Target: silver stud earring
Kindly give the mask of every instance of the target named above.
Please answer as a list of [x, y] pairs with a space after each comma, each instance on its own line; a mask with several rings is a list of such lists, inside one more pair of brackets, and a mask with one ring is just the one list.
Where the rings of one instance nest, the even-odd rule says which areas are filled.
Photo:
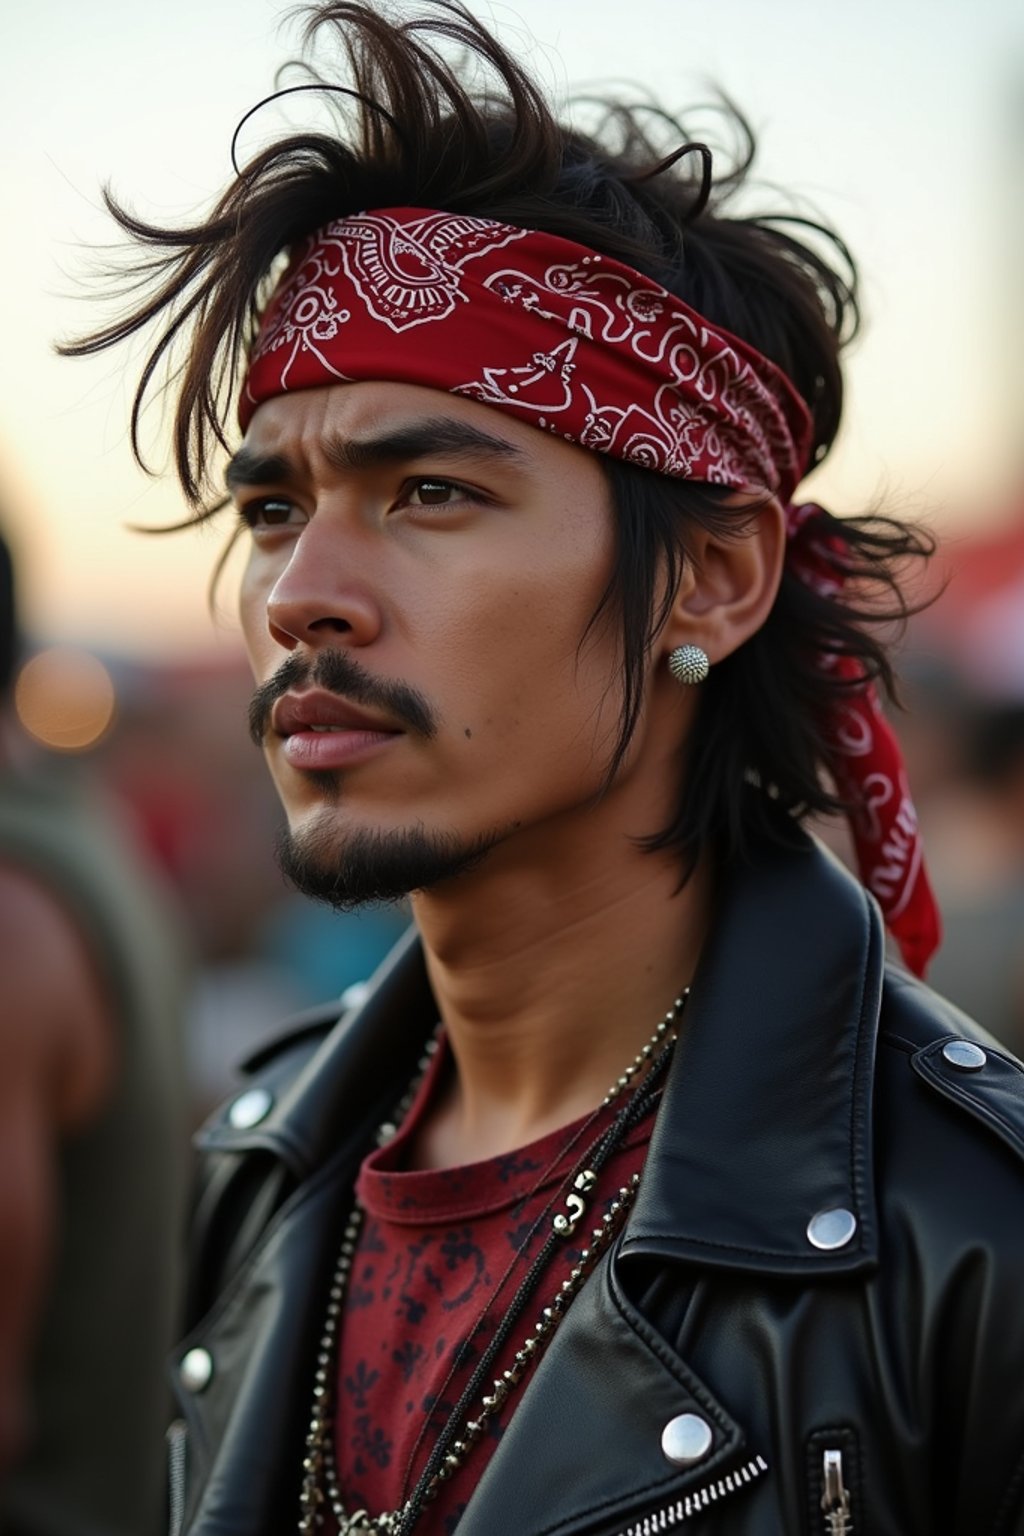
[[710, 668], [709, 657], [701, 647], [691, 644], [687, 644], [673, 650], [668, 657], [668, 666], [674, 678], [682, 685], [686, 686], [699, 684], [708, 677]]

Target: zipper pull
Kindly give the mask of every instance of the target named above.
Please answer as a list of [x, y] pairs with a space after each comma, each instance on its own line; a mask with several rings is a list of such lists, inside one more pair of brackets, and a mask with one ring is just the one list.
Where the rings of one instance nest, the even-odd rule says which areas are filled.
[[853, 1536], [854, 1529], [850, 1514], [850, 1495], [844, 1484], [842, 1454], [840, 1450], [826, 1449], [823, 1454], [823, 1490], [821, 1505], [825, 1518], [825, 1536]]

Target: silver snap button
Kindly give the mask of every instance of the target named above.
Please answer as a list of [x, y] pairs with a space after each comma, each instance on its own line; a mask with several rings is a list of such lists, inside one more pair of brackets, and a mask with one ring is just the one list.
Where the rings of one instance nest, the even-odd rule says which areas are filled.
[[198, 1347], [190, 1350], [181, 1361], [179, 1368], [179, 1378], [185, 1389], [192, 1393], [199, 1393], [207, 1386], [213, 1374], [213, 1360], [211, 1354], [204, 1348]]
[[341, 1009], [346, 1012], [362, 1006], [371, 991], [369, 980], [362, 980], [350, 984], [342, 992], [339, 999]]
[[812, 1246], [822, 1251], [832, 1251], [845, 1247], [851, 1240], [857, 1231], [857, 1220], [852, 1212], [841, 1207], [820, 1211], [812, 1217], [807, 1228], [807, 1237]]
[[987, 1064], [987, 1054], [982, 1048], [967, 1040], [957, 1039], [949, 1041], [943, 1046], [942, 1053], [943, 1058], [948, 1064], [961, 1071], [975, 1073]]
[[693, 1413], [684, 1413], [670, 1420], [662, 1431], [661, 1446], [666, 1459], [675, 1466], [685, 1467], [704, 1459], [712, 1447], [713, 1437], [711, 1427], [703, 1417]]
[[228, 1119], [231, 1126], [239, 1130], [245, 1130], [253, 1127], [265, 1119], [273, 1106], [274, 1101], [273, 1096], [266, 1088], [257, 1087], [243, 1093], [232, 1102], [228, 1111]]

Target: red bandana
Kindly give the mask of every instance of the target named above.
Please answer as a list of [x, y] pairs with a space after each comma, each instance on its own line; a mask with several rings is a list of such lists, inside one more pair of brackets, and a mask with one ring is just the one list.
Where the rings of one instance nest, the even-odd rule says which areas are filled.
[[[388, 379], [443, 390], [488, 404], [579, 445], [669, 475], [775, 496], [786, 506], [796, 573], [811, 584], [834, 583], [833, 567], [805, 528], [816, 508], [787, 506], [807, 467], [811, 437], [810, 412], [783, 372], [742, 340], [712, 325], [661, 286], [633, 269], [563, 238], [470, 216], [421, 209], [393, 208], [354, 215], [331, 223], [298, 246], [263, 316], [238, 409], [243, 431], [260, 402], [285, 392], [347, 381]], [[877, 898], [910, 967], [920, 974], [938, 941], [938, 916], [924, 870], [915, 816], [896, 739], [882, 715], [873, 686], [851, 688], [830, 766], [840, 790], [864, 810], [853, 827], [862, 877]], [[856, 662], [829, 662], [856, 678]]]

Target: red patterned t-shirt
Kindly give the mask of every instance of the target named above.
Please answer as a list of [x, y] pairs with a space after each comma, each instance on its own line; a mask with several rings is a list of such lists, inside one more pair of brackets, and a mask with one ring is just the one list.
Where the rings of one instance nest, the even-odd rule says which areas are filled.
[[[549, 1234], [553, 1215], [563, 1210], [579, 1158], [613, 1122], [619, 1102], [514, 1152], [467, 1166], [426, 1170], [407, 1169], [408, 1150], [449, 1062], [442, 1044], [397, 1136], [365, 1159], [355, 1188], [364, 1218], [343, 1307], [336, 1388], [335, 1448], [339, 1479], [347, 1510], [364, 1508], [373, 1514], [398, 1508], [413, 1489], [435, 1443], [532, 1262]], [[481, 1393], [513, 1363], [518, 1349], [575, 1265], [610, 1202], [643, 1165], [651, 1128], [650, 1114], [628, 1133], [600, 1174], [575, 1233], [558, 1244], [537, 1289], [488, 1372]], [[532, 1374], [529, 1370], [417, 1523], [417, 1536], [450, 1536]]]

